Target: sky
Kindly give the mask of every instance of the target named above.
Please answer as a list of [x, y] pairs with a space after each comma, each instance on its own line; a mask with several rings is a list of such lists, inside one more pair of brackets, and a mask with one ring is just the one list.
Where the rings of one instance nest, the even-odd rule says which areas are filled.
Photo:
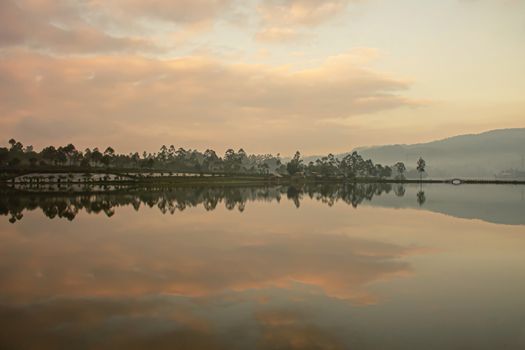
[[346, 152], [355, 147], [383, 144], [424, 142], [455, 135], [504, 128], [525, 127], [525, 0], [132, 0], [0, 0], [0, 139], [4, 145], [10, 137], [36, 147], [73, 143], [79, 148], [112, 146], [117, 152], [156, 151], [162, 144], [202, 150], [212, 148], [220, 153], [229, 148], [243, 148], [249, 153], [268, 153], [288, 155], [299, 149], [304, 155]]

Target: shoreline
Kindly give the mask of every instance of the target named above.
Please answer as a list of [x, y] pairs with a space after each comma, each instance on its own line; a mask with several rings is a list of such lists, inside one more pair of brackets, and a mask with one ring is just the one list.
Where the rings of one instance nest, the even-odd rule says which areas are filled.
[[[484, 179], [453, 178], [449, 179], [401, 179], [379, 178], [356, 178], [334, 177], [307, 177], [254, 175], [247, 174], [237, 175], [215, 174], [184, 176], [156, 176], [146, 177], [124, 174], [112, 171], [96, 171], [88, 174], [102, 174], [126, 177], [115, 180], [109, 179], [88, 180], [68, 179], [42, 179], [15, 181], [16, 176], [28, 175], [33, 173], [18, 174], [13, 177], [0, 179], [0, 187], [10, 187], [14, 185], [36, 187], [48, 185], [58, 185], [65, 186], [74, 185], [85, 186], [108, 185], [143, 185], [147, 184], [160, 185], [225, 185], [229, 184], [238, 185], [278, 185], [310, 183], [338, 183], [342, 184], [359, 183], [412, 184], [449, 184], [453, 185], [478, 184], [525, 185], [525, 180], [496, 179], [492, 180]], [[45, 172], [46, 175], [85, 174], [85, 171], [55, 171], [53, 172]], [[139, 173], [145, 174], [150, 172]]]
[[[404, 184], [451, 184], [455, 185], [468, 184], [490, 184], [525, 185], [525, 179], [484, 179], [453, 177], [446, 179], [403, 179], [368, 177], [359, 177], [355, 178], [340, 176], [323, 176], [319, 175], [309, 176], [285, 175], [281, 176], [256, 174], [217, 173], [200, 173], [192, 171], [179, 171], [155, 169], [98, 168], [67, 167], [61, 168], [38, 167], [34, 168], [0, 169], [0, 186], [17, 184], [22, 185], [102, 185], [110, 185], [119, 184], [123, 185], [142, 184], [214, 184], [218, 185], [225, 184], [282, 184], [305, 183], [381, 183]], [[14, 180], [18, 177], [33, 175], [31, 179]]]

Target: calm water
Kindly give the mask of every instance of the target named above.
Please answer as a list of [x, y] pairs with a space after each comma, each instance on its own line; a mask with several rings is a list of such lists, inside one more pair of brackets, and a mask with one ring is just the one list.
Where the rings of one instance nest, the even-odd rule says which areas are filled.
[[525, 186], [447, 185], [402, 186], [361, 186], [267, 187], [134, 188], [95, 194], [3, 193], [0, 197], [0, 349], [483, 349], [525, 349]]

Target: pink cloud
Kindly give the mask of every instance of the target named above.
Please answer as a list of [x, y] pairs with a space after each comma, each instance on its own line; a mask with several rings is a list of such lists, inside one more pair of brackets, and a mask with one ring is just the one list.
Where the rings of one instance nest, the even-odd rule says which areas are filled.
[[[362, 50], [330, 58], [315, 67], [297, 70], [286, 67], [256, 64], [228, 64], [209, 57], [187, 57], [170, 60], [150, 59], [133, 56], [55, 57], [22, 51], [11, 52], [0, 59], [0, 114], [4, 118], [3, 137], [10, 137], [9, 133], [14, 132], [18, 138], [31, 138], [31, 142], [49, 142], [58, 137], [68, 137], [63, 125], [86, 125], [102, 121], [107, 128], [119, 128], [123, 140], [129, 139], [131, 135], [155, 138], [162, 134], [187, 141], [198, 134], [209, 140], [208, 132], [216, 137], [227, 136], [234, 129], [240, 128], [241, 133], [250, 133], [250, 126], [279, 123], [281, 130], [302, 130], [317, 121], [333, 118], [347, 118], [417, 104], [401, 94], [410, 87], [408, 82], [364, 67], [370, 57], [370, 51]], [[34, 125], [50, 123], [57, 126], [47, 134], [35, 135], [27, 125], [27, 117]], [[84, 134], [85, 138], [95, 140], [101, 135]], [[200, 132], [194, 132], [197, 124]]]

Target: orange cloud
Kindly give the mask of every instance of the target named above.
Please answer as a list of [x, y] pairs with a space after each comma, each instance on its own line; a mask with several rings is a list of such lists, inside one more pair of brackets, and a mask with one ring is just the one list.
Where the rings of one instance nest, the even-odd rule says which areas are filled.
[[[409, 87], [409, 82], [363, 67], [373, 55], [365, 49], [330, 58], [315, 67], [298, 70], [287, 67], [244, 63], [228, 64], [209, 57], [186, 57], [170, 60], [151, 59], [133, 56], [55, 57], [21, 51], [15, 51], [0, 57], [0, 111], [3, 127], [0, 137], [7, 138], [12, 136], [37, 143], [48, 143], [69, 136], [65, 131], [84, 130], [75, 143], [94, 143], [108, 133], [116, 146], [126, 144], [118, 142], [138, 137], [145, 141], [156, 139], [161, 135], [177, 139], [181, 142], [191, 142], [194, 137], [206, 139], [228, 136], [230, 131], [241, 126], [249, 134], [249, 124], [263, 130], [267, 125], [279, 123], [281, 131], [294, 130], [298, 132], [317, 121], [332, 118], [346, 118], [416, 104], [400, 94]], [[119, 137], [115, 138], [114, 128], [119, 130]]]
[[213, 20], [232, 6], [233, 0], [152, 0], [148, 1], [138, 0], [91, 0], [88, 5], [92, 8], [102, 12], [106, 11], [113, 14], [128, 16], [135, 18], [150, 18], [169, 22], [182, 23], [188, 23]]
[[312, 344], [319, 349], [345, 349], [344, 334], [326, 324], [321, 323], [310, 313], [305, 314], [304, 310], [284, 309], [280, 306], [273, 306], [270, 310], [262, 309], [245, 300], [235, 300], [235, 306], [224, 302], [219, 298], [210, 304], [193, 303], [183, 298], [164, 296], [115, 299], [107, 298], [53, 298], [44, 302], [24, 305], [24, 306], [0, 304], [0, 344], [9, 349], [55, 349], [70, 348], [72, 344], [80, 344], [87, 349], [173, 349], [218, 350], [246, 348], [269, 349], [312, 349]]
[[349, 4], [353, 0], [331, 0], [327, 1], [319, 0], [263, 0], [258, 8], [264, 22], [271, 23], [277, 23], [283, 25], [317, 25], [328, 20], [341, 13]]
[[306, 28], [319, 25], [326, 22], [343, 13], [352, 0], [332, 0], [328, 1], [312, 0], [262, 0], [257, 8], [261, 21], [262, 27], [255, 37], [258, 41], [279, 43], [286, 42], [303, 37], [307, 34], [303, 31], [301, 31], [297, 28], [307, 29]]
[[266, 28], [256, 33], [256, 40], [263, 42], [285, 42], [294, 41], [301, 37], [305, 36], [301, 33], [299, 33], [296, 29], [290, 28], [272, 27], [270, 28]]
[[93, 0], [78, 2], [42, 0], [7, 0], [0, 3], [0, 45], [6, 47], [19, 46], [62, 54], [80, 54], [104, 52], [118, 53], [141, 52], [155, 53], [172, 50], [181, 43], [180, 38], [192, 38], [196, 34], [212, 28], [214, 24], [221, 20], [238, 25], [241, 23], [260, 22], [261, 27], [255, 38], [260, 41], [271, 42], [281, 42], [295, 40], [305, 36], [297, 27], [315, 26], [325, 22], [343, 12], [352, 0], [333, 0], [329, 1], [307, 0], [261, 0], [254, 3], [244, 4], [231, 0], [156, 0], [151, 1], [137, 0]]
[[262, 311], [256, 314], [256, 318], [263, 332], [260, 347], [263, 349], [269, 348], [290, 349], [312, 349], [312, 345], [315, 344], [315, 348], [322, 349], [331, 349], [335, 350], [347, 348], [340, 338], [339, 340], [336, 334], [311, 323], [305, 322], [305, 316], [299, 312], [280, 309], [276, 310]]
[[192, 231], [187, 228], [166, 234], [166, 226], [150, 226], [147, 236], [138, 225], [111, 235], [111, 239], [104, 238], [107, 234], [106, 230], [86, 225], [85, 229], [79, 227], [73, 239], [64, 239], [63, 235], [39, 232], [29, 240], [17, 232], [4, 232], [0, 253], [4, 257], [0, 263], [1, 298], [7, 301], [27, 303], [58, 295], [68, 298], [99, 297], [139, 297], [151, 294], [173, 294], [196, 298], [208, 297], [223, 293], [275, 288], [291, 290], [300, 286], [316, 293], [364, 304], [374, 303], [375, 297], [365, 289], [369, 283], [388, 279], [410, 273], [410, 265], [401, 259], [407, 255], [419, 253], [414, 248], [332, 234], [279, 234], [217, 231], [206, 229]]
[[136, 36], [125, 36], [119, 37], [108, 34], [102, 30], [82, 20], [79, 13], [74, 9], [58, 6], [56, 2], [45, 2], [23, 1], [21, 5], [16, 2], [8, 0], [0, 2], [0, 46], [7, 47], [23, 47], [56, 53], [82, 53], [117, 52], [124, 53], [144, 51], [156, 52], [162, 49], [148, 39]]

